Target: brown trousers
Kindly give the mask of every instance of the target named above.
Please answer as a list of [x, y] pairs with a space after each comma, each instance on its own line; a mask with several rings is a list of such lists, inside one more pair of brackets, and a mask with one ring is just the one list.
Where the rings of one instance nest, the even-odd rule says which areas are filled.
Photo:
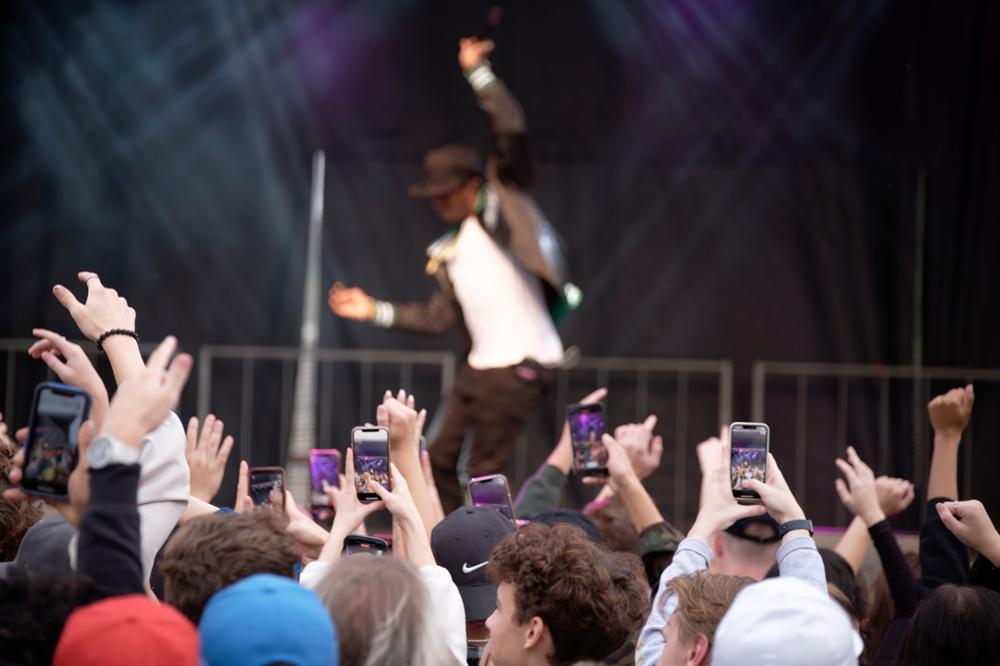
[[518, 366], [483, 370], [474, 369], [464, 364], [460, 369], [447, 404], [442, 429], [429, 448], [434, 477], [444, 510], [446, 515], [463, 505], [466, 498], [458, 477], [457, 466], [467, 430], [472, 430], [472, 439], [466, 471], [468, 477], [500, 472], [513, 455], [525, 423], [541, 401], [546, 387], [554, 377], [554, 371], [529, 362]]

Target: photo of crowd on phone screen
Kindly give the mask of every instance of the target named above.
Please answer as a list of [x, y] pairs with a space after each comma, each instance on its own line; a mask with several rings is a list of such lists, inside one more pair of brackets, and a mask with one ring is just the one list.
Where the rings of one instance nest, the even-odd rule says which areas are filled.
[[369, 482], [375, 482], [389, 489], [388, 459], [383, 456], [366, 456], [355, 453], [355, 485], [358, 492], [375, 492]]
[[281, 477], [277, 475], [269, 475], [260, 477], [255, 476], [251, 478], [250, 489], [250, 496], [255, 506], [281, 506], [283, 503], [283, 486]]
[[745, 483], [751, 480], [765, 482], [766, 450], [759, 448], [734, 448], [732, 452], [731, 479], [733, 489], [742, 490]]
[[574, 456], [574, 467], [581, 470], [594, 469], [606, 467], [607, 461], [607, 452], [601, 440], [605, 428], [603, 412], [583, 410], [569, 416]]

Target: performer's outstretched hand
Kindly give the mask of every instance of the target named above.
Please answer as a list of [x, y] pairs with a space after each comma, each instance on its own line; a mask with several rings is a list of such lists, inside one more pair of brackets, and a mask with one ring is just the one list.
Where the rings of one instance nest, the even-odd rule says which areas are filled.
[[458, 59], [461, 67], [465, 70], [469, 70], [475, 68], [485, 60], [487, 55], [494, 49], [495, 43], [491, 40], [480, 40], [474, 37], [467, 37], [460, 40], [459, 44], [460, 48]]
[[332, 311], [340, 317], [359, 320], [369, 320], [373, 318], [375, 310], [374, 299], [362, 289], [357, 287], [345, 287], [341, 282], [336, 282], [328, 292], [328, 304]]

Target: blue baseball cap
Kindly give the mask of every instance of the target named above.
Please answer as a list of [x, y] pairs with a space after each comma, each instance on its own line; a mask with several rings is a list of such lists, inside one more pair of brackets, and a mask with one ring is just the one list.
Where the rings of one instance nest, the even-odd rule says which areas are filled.
[[202, 658], [207, 666], [266, 666], [279, 663], [294, 666], [338, 666], [339, 652], [335, 628], [331, 616], [316, 594], [288, 578], [271, 574], [255, 574], [219, 591], [210, 598], [203, 611], [199, 625]]

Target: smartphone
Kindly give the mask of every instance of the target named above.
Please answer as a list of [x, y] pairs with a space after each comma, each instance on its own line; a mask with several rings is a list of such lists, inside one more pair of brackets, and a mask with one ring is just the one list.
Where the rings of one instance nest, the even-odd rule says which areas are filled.
[[602, 442], [602, 437], [605, 431], [603, 403], [575, 403], [567, 406], [567, 419], [569, 424], [573, 451], [573, 469], [578, 475], [599, 477], [608, 475], [607, 464], [607, 452]]
[[283, 467], [252, 467], [249, 471], [249, 477], [250, 495], [254, 506], [272, 507], [284, 510], [285, 471]]
[[753, 479], [766, 483], [767, 456], [769, 449], [769, 426], [764, 423], [734, 422], [730, 426], [731, 459], [730, 470], [733, 496], [742, 504], [760, 503], [761, 499], [757, 493], [744, 487], [745, 482]]
[[474, 506], [486, 507], [495, 510], [510, 521], [515, 521], [512, 501], [508, 482], [505, 476], [501, 474], [492, 474], [472, 478], [469, 482], [468, 489], [471, 502]]
[[310, 457], [311, 506], [316, 507], [327, 507], [332, 506], [332, 501], [326, 494], [326, 489], [330, 487], [339, 487], [339, 477], [341, 466], [341, 453], [336, 449], [311, 449]]
[[367, 554], [377, 556], [381, 556], [386, 553], [389, 547], [387, 542], [381, 538], [357, 535], [349, 535], [344, 542], [344, 547], [341, 553], [346, 555]]
[[379, 426], [359, 426], [352, 429], [352, 446], [354, 459], [355, 485], [359, 500], [363, 502], [373, 502], [381, 499], [374, 491], [370, 490], [369, 481], [380, 483], [384, 487], [391, 490], [389, 467], [389, 432], [387, 428]]
[[68, 478], [78, 462], [77, 440], [79, 431], [89, 414], [90, 396], [82, 389], [54, 382], [38, 384], [34, 392], [25, 446], [24, 463], [24, 472], [20, 486], [26, 493], [57, 499], [68, 499]]

